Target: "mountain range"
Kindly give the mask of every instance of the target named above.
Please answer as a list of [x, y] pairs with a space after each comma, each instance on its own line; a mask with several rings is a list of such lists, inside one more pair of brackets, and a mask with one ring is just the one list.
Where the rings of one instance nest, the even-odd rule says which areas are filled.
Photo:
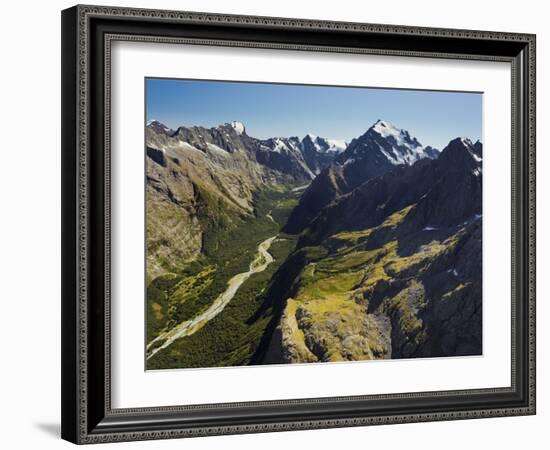
[[[295, 252], [283, 265], [280, 274], [289, 273], [293, 282], [285, 281], [286, 290], [272, 297], [288, 299], [273, 322], [269, 342], [256, 357], [263, 362], [305, 362], [481, 354], [481, 172], [480, 146], [459, 138], [450, 142], [437, 159], [424, 158], [411, 165], [400, 165], [380, 176], [372, 178], [324, 207], [302, 233]], [[276, 302], [263, 306], [276, 307]]]
[[248, 136], [243, 124], [235, 121], [211, 128], [197, 127], [180, 127], [174, 130], [155, 120], [148, 122], [145, 131], [147, 157], [155, 164], [147, 164], [147, 252], [148, 276], [153, 277], [173, 270], [198, 256], [206, 228], [216, 222], [225, 221], [228, 226], [237, 221], [236, 217], [253, 212], [254, 193], [266, 185], [304, 185], [310, 183], [316, 173], [330, 163], [343, 148], [341, 142], [306, 136], [301, 141], [298, 137], [259, 139]]
[[[151, 337], [159, 330], [169, 328], [190, 311], [199, 311], [197, 292], [215, 292], [214, 273], [232, 277], [240, 266], [249, 265], [248, 252], [274, 232], [279, 233], [272, 266], [264, 275], [242, 286], [243, 294], [230, 303], [234, 309], [223, 312], [194, 335], [179, 340], [147, 362], [151, 368], [184, 367], [468, 355], [481, 353], [481, 268], [482, 144], [463, 138], [453, 139], [441, 150], [422, 145], [414, 135], [380, 119], [349, 143], [311, 135], [260, 139], [249, 136], [244, 125], [236, 121], [209, 128], [195, 126], [172, 129], [155, 120], [145, 126], [147, 164], [147, 277], [156, 301], [150, 303]], [[184, 282], [183, 274], [191, 274], [201, 287]]]
[[294, 210], [286, 228], [287, 232], [296, 233], [301, 231], [315, 216], [320, 210], [341, 195], [348, 193], [368, 179], [382, 175], [399, 165], [411, 165], [422, 159], [436, 159], [440, 151], [429, 146], [424, 147], [406, 131], [400, 129], [384, 121], [379, 120], [359, 137], [352, 140], [346, 149], [335, 157], [314, 180], [302, 197], [299, 206]]

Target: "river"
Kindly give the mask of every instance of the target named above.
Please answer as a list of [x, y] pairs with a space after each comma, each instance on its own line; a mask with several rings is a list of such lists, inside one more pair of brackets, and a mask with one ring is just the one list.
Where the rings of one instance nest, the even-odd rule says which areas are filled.
[[[265, 240], [258, 245], [257, 253], [249, 266], [249, 270], [238, 274], [232, 277], [228, 282], [226, 290], [218, 296], [211, 306], [205, 311], [199, 314], [192, 319], [180, 323], [171, 329], [160, 334], [147, 345], [147, 360], [159, 351], [169, 346], [176, 340], [193, 334], [199, 330], [209, 321], [218, 315], [233, 298], [242, 284], [252, 275], [263, 271], [275, 260], [268, 251], [273, 242], [277, 236], [273, 236]], [[161, 345], [149, 350], [154, 344], [163, 340]]]

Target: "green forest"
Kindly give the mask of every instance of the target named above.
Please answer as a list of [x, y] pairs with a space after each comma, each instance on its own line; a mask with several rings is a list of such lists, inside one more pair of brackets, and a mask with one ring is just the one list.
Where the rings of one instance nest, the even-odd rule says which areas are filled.
[[[165, 274], [151, 281], [147, 288], [147, 342], [153, 340], [159, 333], [170, 329], [179, 323], [191, 319], [209, 308], [219, 295], [226, 289], [228, 281], [235, 275], [247, 270], [256, 253], [258, 244], [272, 236], [278, 235], [268, 251], [275, 260], [264, 271], [252, 275], [242, 284], [233, 298], [221, 312], [195, 333], [177, 340], [147, 360], [147, 369], [190, 367], [232, 366], [248, 364], [257, 349], [266, 327], [272, 318], [270, 309], [263, 311], [261, 317], [255, 317], [264, 302], [264, 296], [269, 287], [270, 281], [280, 266], [295, 248], [297, 237], [280, 231], [298, 200], [299, 194], [292, 191], [293, 185], [283, 189], [278, 185], [255, 193], [253, 214], [234, 217], [229, 220], [210, 220], [203, 244], [203, 251], [200, 257], [187, 265], [181, 272]], [[151, 348], [162, 345], [162, 341], [157, 341]]]

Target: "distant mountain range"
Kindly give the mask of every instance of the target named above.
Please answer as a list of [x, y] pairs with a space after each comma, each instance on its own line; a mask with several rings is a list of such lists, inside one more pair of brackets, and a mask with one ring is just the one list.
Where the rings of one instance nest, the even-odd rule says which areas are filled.
[[244, 124], [236, 121], [208, 129], [201, 127], [180, 127], [175, 131], [158, 121], [152, 120], [147, 123], [147, 128], [164, 136], [186, 142], [200, 150], [205, 150], [205, 145], [215, 145], [224, 150], [231, 153], [239, 149], [248, 151], [261, 164], [285, 173], [291, 173], [297, 177], [301, 176], [312, 179], [324, 168], [333, 161], [335, 157], [346, 149], [347, 143], [342, 140], [334, 140], [308, 134], [303, 138], [293, 137], [275, 137], [267, 139], [256, 139], [248, 136]]
[[282, 224], [282, 231], [298, 241], [295, 249], [261, 290], [259, 310], [245, 322], [262, 330], [261, 339], [250, 350], [249, 363], [257, 364], [481, 354], [481, 285], [482, 143], [456, 137], [442, 150], [422, 145], [414, 135], [380, 119], [350, 143], [314, 136], [259, 139], [249, 136], [244, 125], [236, 121], [209, 128], [197, 126], [172, 129], [155, 120], [147, 123], [145, 133], [147, 157], [147, 254], [148, 282], [164, 274], [179, 273], [204, 253], [204, 236], [209, 230], [230, 229], [257, 213], [258, 197], [268, 187], [299, 192], [299, 200]]
[[379, 120], [361, 136], [352, 140], [345, 150], [336, 156], [315, 179], [302, 197], [299, 206], [294, 210], [285, 230], [292, 233], [300, 232], [315, 216], [320, 210], [340, 196], [349, 192], [369, 179], [382, 175], [399, 165], [411, 165], [422, 159], [434, 159], [438, 157], [440, 151], [429, 146], [423, 147], [417, 139], [413, 137], [407, 131], [402, 130], [387, 122]]

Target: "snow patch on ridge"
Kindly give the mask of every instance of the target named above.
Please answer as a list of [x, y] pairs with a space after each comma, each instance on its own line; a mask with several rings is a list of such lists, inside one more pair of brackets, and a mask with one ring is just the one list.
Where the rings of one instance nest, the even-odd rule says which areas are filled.
[[343, 152], [346, 148], [348, 144], [345, 140], [333, 139], [329, 139], [318, 136], [309, 133], [302, 139], [302, 145], [305, 140], [309, 139], [313, 145], [316, 152], [319, 153], [339, 153]]
[[159, 127], [165, 131], [165, 132], [169, 132], [173, 131], [162, 123], [155, 119], [147, 121], [146, 126], [148, 127], [152, 127], [150, 126], [155, 125]]
[[386, 138], [391, 136], [398, 137], [401, 135], [402, 130], [398, 128], [392, 124], [386, 121], [378, 120], [373, 127], [374, 131], [375, 131], [383, 137]]
[[232, 121], [230, 124], [231, 126], [235, 131], [238, 135], [243, 135], [241, 134], [245, 133], [245, 127], [243, 123], [238, 121]]
[[471, 156], [473, 157], [475, 161], [479, 163], [482, 162], [482, 158], [478, 156], [475, 152], [471, 151], [470, 152]]
[[326, 141], [329, 145], [328, 149], [325, 151], [332, 153], [338, 153], [343, 152], [346, 148], [348, 144], [345, 140], [330, 139], [326, 139]]

